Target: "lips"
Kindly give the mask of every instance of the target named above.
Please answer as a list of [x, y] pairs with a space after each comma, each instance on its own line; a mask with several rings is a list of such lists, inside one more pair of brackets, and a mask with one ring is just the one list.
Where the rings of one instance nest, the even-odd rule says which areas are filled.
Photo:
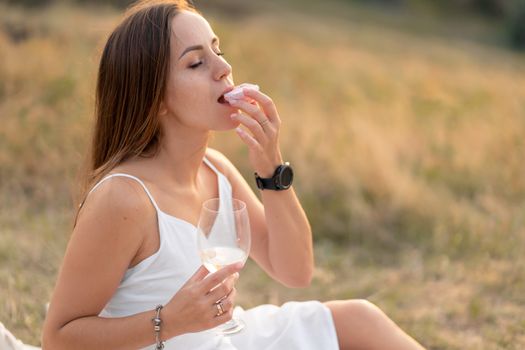
[[234, 86], [231, 86], [225, 89], [217, 100], [218, 103], [225, 104], [229, 104], [224, 97], [224, 93], [225, 94], [233, 90], [234, 88]]

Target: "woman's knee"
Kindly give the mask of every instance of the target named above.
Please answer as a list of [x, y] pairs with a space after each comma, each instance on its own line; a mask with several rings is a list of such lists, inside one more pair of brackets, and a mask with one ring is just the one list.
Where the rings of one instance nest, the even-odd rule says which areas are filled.
[[340, 300], [328, 302], [326, 304], [332, 312], [341, 350], [352, 349], [424, 349], [405, 333], [378, 307], [370, 301], [362, 299], [354, 299], [352, 300]]
[[387, 316], [381, 311], [381, 309], [371, 302], [365, 299], [352, 299], [350, 300], [339, 300], [327, 302], [326, 304], [330, 309], [335, 319], [342, 318], [348, 322], [352, 322], [353, 321], [362, 323], [365, 322], [369, 322], [376, 323]]
[[346, 308], [347, 314], [355, 316], [358, 319], [363, 321], [366, 320], [373, 322], [377, 322], [386, 317], [380, 308], [373, 303], [365, 299], [355, 299], [353, 300], [348, 300], [346, 304]]
[[366, 299], [355, 299], [351, 300], [347, 300], [348, 306], [349, 307], [356, 310], [359, 312], [363, 313], [370, 314], [382, 313], [381, 309], [373, 303]]
[[384, 321], [384, 314], [376, 305], [365, 299], [352, 299], [350, 300], [337, 300], [326, 302], [326, 306], [331, 310], [338, 338], [340, 348], [344, 350], [349, 349], [365, 348], [374, 343], [374, 339], [380, 330]]

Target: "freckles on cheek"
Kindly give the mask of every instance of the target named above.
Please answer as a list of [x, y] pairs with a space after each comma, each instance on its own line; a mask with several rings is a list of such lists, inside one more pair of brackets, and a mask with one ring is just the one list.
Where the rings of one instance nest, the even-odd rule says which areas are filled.
[[188, 99], [192, 99], [194, 97], [195, 93], [192, 82], [193, 79], [181, 77], [173, 81], [172, 89], [173, 95], [178, 101], [188, 101]]
[[181, 84], [177, 86], [177, 88], [172, 90], [172, 94], [170, 97], [170, 107], [173, 113], [183, 119], [193, 118], [197, 115], [200, 115], [205, 107], [205, 103], [203, 103], [203, 98], [200, 94], [198, 89], [190, 87], [192, 85], [185, 85]]
[[184, 85], [177, 80], [169, 80], [166, 89], [166, 99], [171, 109], [181, 109], [180, 102], [184, 102], [187, 97], [187, 93], [185, 88], [184, 90]]

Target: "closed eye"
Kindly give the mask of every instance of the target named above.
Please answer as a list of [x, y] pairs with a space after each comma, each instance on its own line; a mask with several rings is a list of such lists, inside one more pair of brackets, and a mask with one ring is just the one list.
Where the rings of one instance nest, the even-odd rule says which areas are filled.
[[[193, 64], [189, 66], [189, 68], [194, 69], [195, 69], [203, 63], [204, 62], [200, 61], [198, 62]], [[218, 52], [217, 54], [216, 52], [217, 56], [222, 56], [226, 53], [222, 52]]]
[[202, 61], [200, 61], [196, 63], [189, 66], [189, 68], [194, 69], [198, 67], [198, 66], [202, 64]]

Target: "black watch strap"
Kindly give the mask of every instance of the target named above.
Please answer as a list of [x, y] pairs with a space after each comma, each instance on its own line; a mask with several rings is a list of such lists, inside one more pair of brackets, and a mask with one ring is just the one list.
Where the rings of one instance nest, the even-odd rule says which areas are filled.
[[279, 190], [274, 181], [274, 178], [262, 178], [257, 175], [257, 173], [255, 173], [255, 175], [257, 186], [260, 189], [266, 189], [275, 190]]
[[288, 189], [291, 185], [293, 180], [293, 171], [289, 163], [287, 162], [278, 166], [274, 172], [273, 176], [270, 178], [261, 178], [256, 172], [255, 175], [256, 183], [258, 188], [262, 190], [272, 190], [279, 191]]

